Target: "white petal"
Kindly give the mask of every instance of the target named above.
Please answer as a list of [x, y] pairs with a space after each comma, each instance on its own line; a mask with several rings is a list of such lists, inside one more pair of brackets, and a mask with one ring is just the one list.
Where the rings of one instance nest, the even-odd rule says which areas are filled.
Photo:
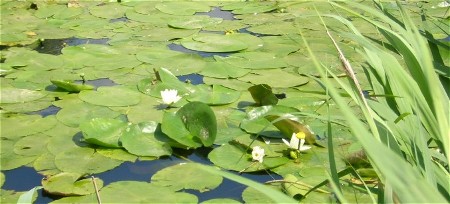
[[299, 150], [301, 151], [305, 151], [311, 148], [310, 146], [306, 145], [304, 145], [305, 141], [305, 139], [301, 139], [300, 141], [300, 145]]
[[300, 141], [295, 135], [294, 133], [293, 136], [291, 138], [290, 143], [290, 147], [295, 149], [299, 149], [299, 141]]

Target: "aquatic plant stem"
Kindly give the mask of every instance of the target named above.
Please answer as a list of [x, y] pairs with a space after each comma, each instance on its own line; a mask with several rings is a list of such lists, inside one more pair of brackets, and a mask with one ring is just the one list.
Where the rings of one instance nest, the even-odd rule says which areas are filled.
[[95, 181], [95, 177], [94, 176], [90, 177], [92, 178], [92, 181], [94, 186], [97, 199], [98, 203], [99, 204], [103, 203], [101, 201], [101, 200], [99, 192], [97, 185]]
[[[304, 183], [291, 181], [281, 180], [273, 180], [265, 182], [265, 184], [280, 183], [290, 183], [295, 185], [299, 185], [312, 189], [314, 186], [309, 185]], [[331, 192], [326, 191], [318, 188], [317, 188], [312, 191], [317, 191], [317, 192], [330, 194]]]

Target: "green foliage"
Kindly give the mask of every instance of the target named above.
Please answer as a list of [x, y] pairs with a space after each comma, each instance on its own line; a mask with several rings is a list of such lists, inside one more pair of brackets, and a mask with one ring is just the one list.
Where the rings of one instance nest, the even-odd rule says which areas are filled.
[[[401, 62], [396, 58], [397, 53], [388, 52], [386, 48], [381, 48], [360, 33], [353, 24], [340, 16], [328, 15], [347, 25], [351, 33], [344, 34], [359, 43], [368, 62], [365, 73], [375, 94], [401, 96], [396, 98], [386, 97], [377, 97], [377, 101], [367, 103], [367, 99], [358, 94], [358, 83], [353, 77], [349, 76], [350, 86], [340, 82], [342, 86], [364, 113], [367, 123], [362, 122], [354, 116], [342, 97], [330, 83], [328, 79], [321, 80], [335, 102], [341, 109], [353, 133], [364, 149], [385, 188], [383, 194], [379, 194], [379, 200], [386, 202], [393, 202], [397, 199], [401, 202], [444, 202], [448, 201], [448, 182], [437, 178], [448, 177], [449, 173], [443, 166], [448, 166], [447, 159], [441, 160], [434, 157], [436, 149], [442, 152], [441, 158], [445, 158], [448, 152], [448, 131], [448, 98], [433, 66], [431, 52], [427, 46], [425, 38], [419, 34], [417, 29], [400, 3], [396, 3], [402, 16], [397, 18], [379, 4], [381, 11], [362, 5], [348, 2], [349, 7], [339, 4], [331, 4], [364, 19], [369, 23], [373, 24], [387, 40], [384, 45], [392, 46], [403, 58]], [[383, 24], [358, 14], [356, 7], [365, 11], [379, 18]], [[327, 69], [319, 65], [318, 60], [314, 57], [314, 53], [310, 52], [322, 77], [326, 76]], [[404, 183], [410, 183], [406, 189]]]

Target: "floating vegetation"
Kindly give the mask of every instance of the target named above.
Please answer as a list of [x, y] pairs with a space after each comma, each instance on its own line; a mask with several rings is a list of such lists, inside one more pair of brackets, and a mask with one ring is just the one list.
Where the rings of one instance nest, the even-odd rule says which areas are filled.
[[[241, 2], [219, 1], [204, 2], [172, 1], [37, 1], [19, 1], [7, 0], [1, 2], [2, 30], [0, 34], [1, 58], [1, 81], [0, 100], [1, 122], [1, 163], [0, 186], [7, 182], [14, 182], [14, 178], [5, 177], [4, 171], [11, 171], [23, 167], [31, 167], [45, 178], [40, 185], [46, 193], [56, 197], [54, 203], [79, 202], [97, 202], [96, 194], [100, 192], [102, 202], [181, 203], [206, 202], [276, 202], [269, 193], [265, 194], [251, 187], [245, 189], [240, 200], [229, 199], [225, 194], [206, 201], [202, 196], [224, 184], [224, 176], [207, 171], [199, 164], [187, 161], [172, 163], [167, 158], [185, 158], [181, 151], [206, 151], [203, 162], [237, 174], [278, 176], [283, 179], [271, 181], [272, 188], [302, 202], [335, 202], [335, 187], [323, 184], [329, 182], [329, 163], [342, 174], [339, 178], [343, 185], [339, 192], [350, 202], [371, 202], [383, 189], [375, 185], [364, 190], [356, 181], [379, 181], [370, 164], [349, 173], [347, 157], [361, 150], [361, 145], [350, 133], [352, 126], [343, 119], [341, 108], [331, 98], [320, 79], [330, 79], [333, 87], [348, 87], [338, 93], [347, 96], [350, 89], [339, 77], [346, 77], [341, 60], [317, 15], [330, 16], [337, 8], [328, 2], [306, 1], [246, 1]], [[326, 18], [322, 20], [334, 34], [338, 45], [354, 68], [364, 90], [375, 89], [364, 73], [365, 69], [373, 69], [361, 53], [365, 48], [349, 33], [353, 30], [334, 18]], [[448, 38], [448, 6], [425, 2], [417, 3], [402, 2], [416, 24], [422, 22], [416, 12], [423, 11], [432, 20], [419, 31], [437, 39]], [[102, 173], [112, 170], [128, 162], [136, 164], [148, 160], [156, 160], [165, 166], [144, 181], [125, 180], [105, 183]], [[387, 46], [397, 59], [405, 55], [391, 46], [392, 40], [386, 40], [380, 30], [355, 15], [346, 15], [342, 11], [341, 16], [358, 28], [361, 34], [381, 46]], [[27, 193], [1, 189], [1, 202], [17, 202], [21, 194], [34, 201], [42, 196], [29, 196], [41, 188], [37, 187]], [[351, 97], [346, 97], [347, 106], [361, 121], [365, 116]], [[399, 7], [392, 3], [382, 3], [386, 10], [397, 16]], [[323, 76], [315, 66], [323, 67], [331, 75]], [[440, 59], [440, 67], [449, 68], [448, 60]], [[96, 176], [95, 180], [96, 190], [91, 179], [92, 174]], [[329, 148], [336, 150], [331, 159]], [[309, 55], [312, 50], [319, 62]], [[445, 46], [448, 55], [448, 42], [442, 42]], [[331, 138], [327, 147], [324, 138]], [[363, 5], [370, 5], [374, 2], [364, 1]], [[443, 78], [448, 77], [444, 72], [439, 72]]]

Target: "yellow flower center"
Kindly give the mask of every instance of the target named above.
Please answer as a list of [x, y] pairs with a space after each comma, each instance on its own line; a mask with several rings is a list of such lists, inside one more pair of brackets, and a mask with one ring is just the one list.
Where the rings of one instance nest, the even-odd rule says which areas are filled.
[[297, 134], [296, 132], [296, 137], [299, 139], [305, 139], [306, 135], [304, 132], [298, 132]]

